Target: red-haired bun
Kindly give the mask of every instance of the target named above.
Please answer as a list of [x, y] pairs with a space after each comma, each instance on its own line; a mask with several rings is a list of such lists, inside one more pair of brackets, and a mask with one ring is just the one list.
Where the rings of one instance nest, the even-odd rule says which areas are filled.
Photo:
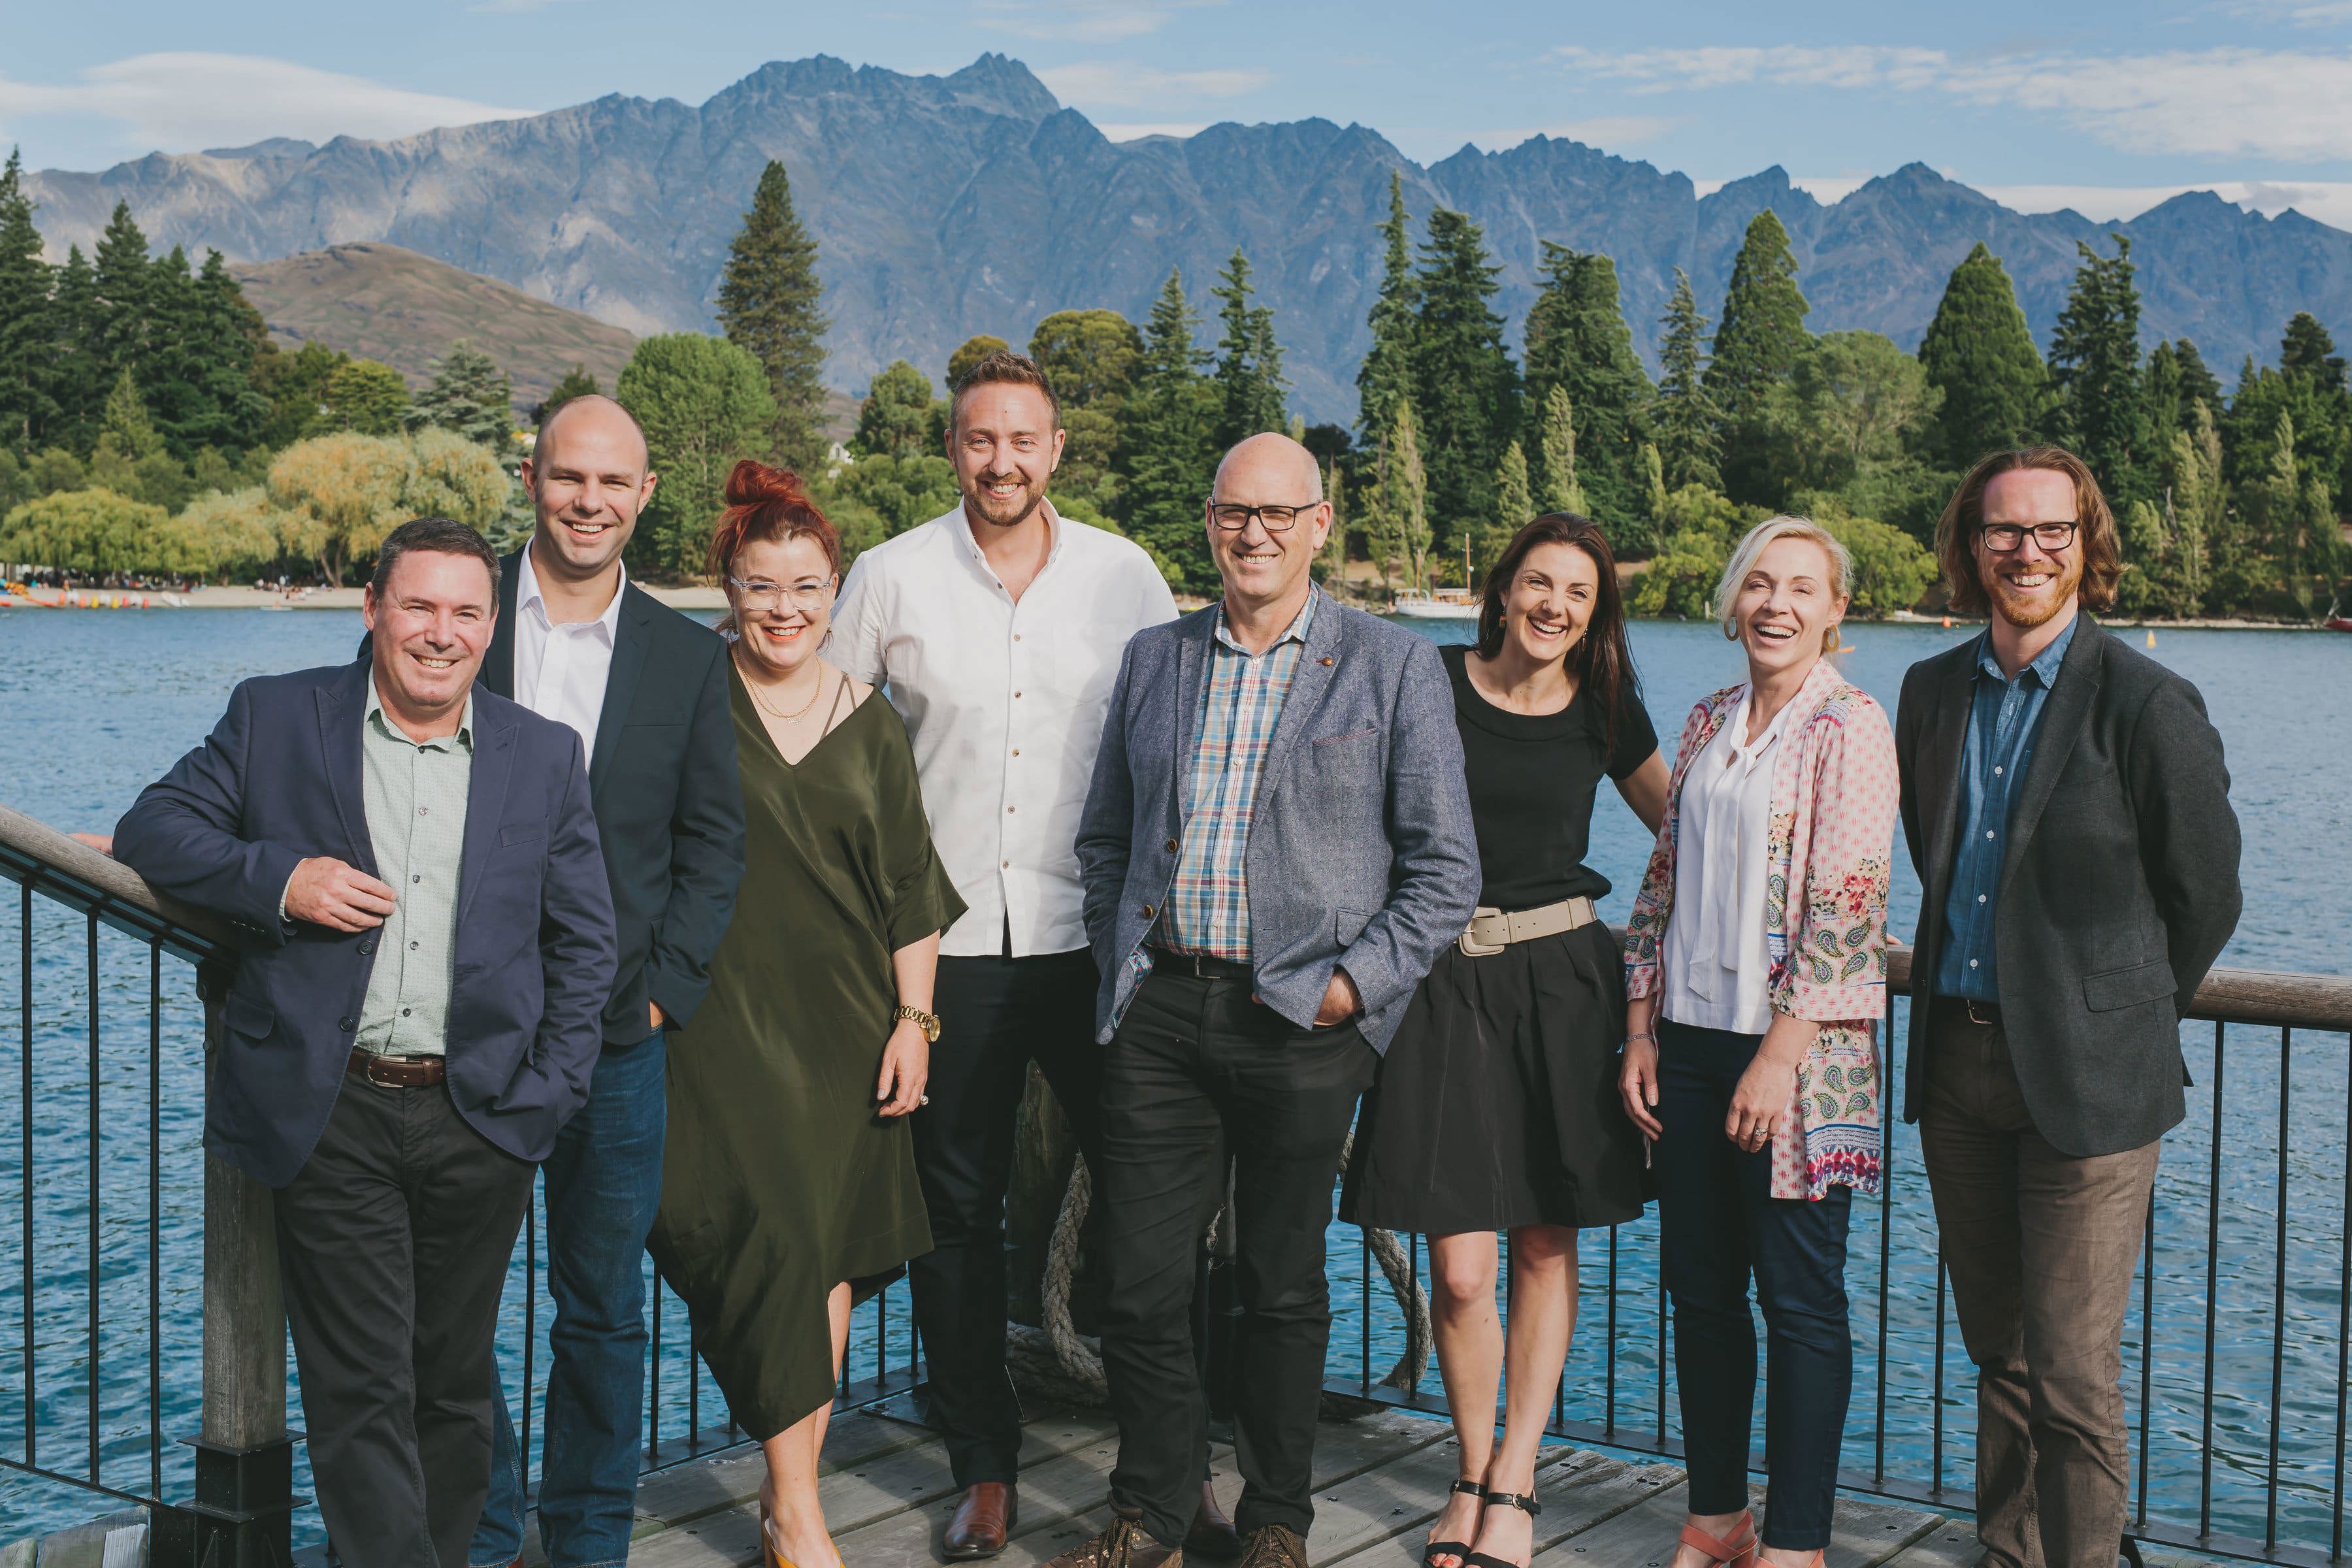
[[796, 473], [746, 458], [738, 463], [729, 476], [724, 491], [727, 506], [715, 525], [708, 559], [708, 570], [712, 576], [730, 575], [733, 560], [748, 544], [761, 541], [782, 542], [802, 535], [814, 540], [825, 554], [834, 574], [840, 571], [840, 543], [837, 531], [809, 500]]
[[810, 505], [797, 475], [789, 469], [775, 468], [747, 458], [734, 466], [724, 487], [723, 499], [729, 507], [751, 507], [772, 501], [804, 508]]

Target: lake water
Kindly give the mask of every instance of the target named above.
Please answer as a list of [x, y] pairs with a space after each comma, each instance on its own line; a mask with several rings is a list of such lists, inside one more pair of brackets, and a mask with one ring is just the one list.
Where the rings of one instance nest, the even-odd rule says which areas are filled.
[[[89, 1321], [100, 1323], [97, 1427], [103, 1480], [130, 1492], [148, 1489], [150, 1394], [162, 1408], [166, 1492], [185, 1493], [186, 1452], [170, 1442], [196, 1426], [201, 1226], [199, 1025], [186, 967], [166, 963], [152, 1076], [145, 949], [102, 931], [97, 1052], [89, 1044], [84, 924], [37, 905], [30, 1066], [18, 1028], [20, 905], [0, 900], [0, 994], [9, 1003], [0, 1051], [0, 1148], [21, 1149], [29, 1102], [33, 1158], [0, 1172], [0, 1226], [17, 1226], [0, 1276], [0, 1457], [26, 1458], [25, 1300], [31, 1285], [39, 1463], [86, 1474], [89, 1444]], [[2143, 1353], [2151, 1361], [2151, 1511], [2194, 1523], [2199, 1501], [2208, 1225], [2217, 1237], [2213, 1505], [2219, 1528], [2260, 1535], [2275, 1336], [2283, 1347], [2282, 1537], [2325, 1543], [2333, 1474], [2347, 1096], [2345, 1038], [2298, 1036], [2291, 1052], [2291, 1112], [2282, 1126], [2278, 1032], [2232, 1028], [2218, 1123], [2213, 1104], [2213, 1029], [2189, 1025], [2183, 1037], [2196, 1081], [2189, 1122], [2169, 1139], [2159, 1184], [2152, 1325], [2135, 1310], [2125, 1357], [2136, 1418]], [[207, 730], [240, 678], [348, 658], [361, 629], [350, 612], [67, 613], [0, 609], [0, 801], [65, 829], [107, 830], [133, 795]], [[2224, 964], [2318, 973], [2352, 972], [2352, 880], [2342, 868], [2352, 837], [2352, 637], [2315, 634], [2163, 631], [2150, 654], [2199, 684], [2224, 738], [2245, 842], [2246, 910]], [[1897, 1132], [1892, 1204], [1857, 1205], [1849, 1276], [1861, 1361], [1846, 1463], [1867, 1470], [1883, 1439], [1889, 1474], [1926, 1477], [1937, 1462], [1937, 1278], [1915, 1138]], [[1588, 1237], [1584, 1321], [1573, 1345], [1565, 1405], [1571, 1418], [1601, 1420], [1613, 1363], [1619, 1422], [1647, 1431], [1658, 1402], [1653, 1218], [1619, 1232], [1618, 1337], [1608, 1340], [1607, 1237]], [[1739, 656], [1712, 626], [1659, 623], [1638, 626], [1633, 642], [1654, 724], [1670, 747], [1692, 702], [1740, 675]], [[1376, 1272], [1367, 1295], [1355, 1229], [1335, 1224], [1328, 1237], [1335, 1293], [1334, 1370], [1385, 1369], [1399, 1349], [1398, 1312]], [[1892, 709], [1906, 668], [1971, 632], [1925, 626], [1853, 626], [1846, 672]], [[1603, 910], [1622, 921], [1648, 844], [1634, 817], [1604, 790], [1593, 829], [1593, 860], [1618, 886]], [[1969, 1486], [1973, 1399], [1955, 1328], [1943, 1336], [1942, 1479]], [[99, 1510], [87, 1498], [25, 1479], [0, 1482], [0, 1542]], [[686, 1429], [688, 1375], [681, 1307], [668, 1300], [661, 1422], [666, 1434]], [[520, 1379], [520, 1264], [507, 1299], [509, 1387]], [[1898, 852], [1894, 925], [1908, 935], [1919, 893]], [[2281, 1210], [2286, 1216], [2284, 1322], [2270, 1311]], [[92, 1167], [98, 1172], [100, 1262], [94, 1289], [88, 1266]], [[2217, 1129], [2222, 1152], [2221, 1206], [2208, 1213], [2206, 1184]], [[151, 1287], [163, 1310], [152, 1375], [146, 1322]], [[904, 1290], [892, 1309], [891, 1357], [906, 1358]], [[870, 1373], [875, 1352], [864, 1313], [852, 1375]], [[1415, 626], [1442, 642], [1466, 638], [1466, 624]], [[1883, 1331], [1886, 1346], [1884, 1431], [1874, 1350]], [[1875, 1310], [1883, 1254], [1891, 1304], [1883, 1325]], [[146, 1159], [150, 1115], [162, 1141], [159, 1172]], [[150, 1176], [160, 1223], [150, 1268]], [[2278, 1176], [2281, 1139], [2291, 1154], [2283, 1205]], [[704, 1424], [721, 1407], [702, 1381]], [[94, 1053], [100, 1109], [87, 1112]]]

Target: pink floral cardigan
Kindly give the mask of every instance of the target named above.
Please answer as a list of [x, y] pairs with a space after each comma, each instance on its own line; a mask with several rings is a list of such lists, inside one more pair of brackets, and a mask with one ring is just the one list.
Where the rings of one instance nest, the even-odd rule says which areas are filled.
[[[1771, 1195], [1820, 1199], [1832, 1184], [1875, 1194], [1881, 1178], [1882, 1082], [1872, 1023], [1886, 1015], [1886, 905], [1898, 796], [1897, 763], [1884, 709], [1823, 661], [1817, 665], [1794, 700], [1800, 714], [1778, 748], [1771, 791], [1766, 918], [1773, 1010], [1822, 1025], [1798, 1071], [1797, 1092], [1772, 1142]], [[1696, 706], [1685, 726], [1670, 781], [1664, 820], [1628, 924], [1624, 948], [1629, 996], [1654, 995], [1660, 991], [1660, 942], [1673, 911], [1680, 797], [1685, 775], [1745, 697], [1745, 685], [1722, 689]]]

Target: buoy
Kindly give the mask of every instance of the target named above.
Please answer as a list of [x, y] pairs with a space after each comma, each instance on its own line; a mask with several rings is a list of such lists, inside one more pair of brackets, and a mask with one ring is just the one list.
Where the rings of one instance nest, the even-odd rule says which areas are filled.
[[1948, 615], [1942, 618], [1942, 626], [1946, 629], [1950, 629], [1952, 623], [1951, 617]]
[[2146, 647], [2152, 648], [2157, 646], [2157, 634], [2152, 628], [2147, 632], [2146, 642]]

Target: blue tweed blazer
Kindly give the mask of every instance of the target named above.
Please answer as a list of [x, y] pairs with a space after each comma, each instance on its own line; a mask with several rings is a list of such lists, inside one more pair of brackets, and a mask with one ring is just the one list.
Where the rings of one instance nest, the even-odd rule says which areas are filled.
[[[1344, 966], [1363, 999], [1362, 1034], [1384, 1052], [1419, 982], [1474, 913], [1481, 879], [1452, 689], [1435, 647], [1415, 634], [1326, 598], [1318, 606], [1260, 780], [1246, 855], [1257, 994], [1297, 1027], [1311, 1027], [1335, 966]], [[1084, 918], [1101, 974], [1097, 1013], [1098, 1038], [1108, 1043], [1142, 977], [1137, 957], [1171, 885], [1189, 805], [1198, 718], [1218, 610], [1213, 606], [1139, 633], [1128, 644], [1111, 699], [1076, 846], [1084, 890]]]

